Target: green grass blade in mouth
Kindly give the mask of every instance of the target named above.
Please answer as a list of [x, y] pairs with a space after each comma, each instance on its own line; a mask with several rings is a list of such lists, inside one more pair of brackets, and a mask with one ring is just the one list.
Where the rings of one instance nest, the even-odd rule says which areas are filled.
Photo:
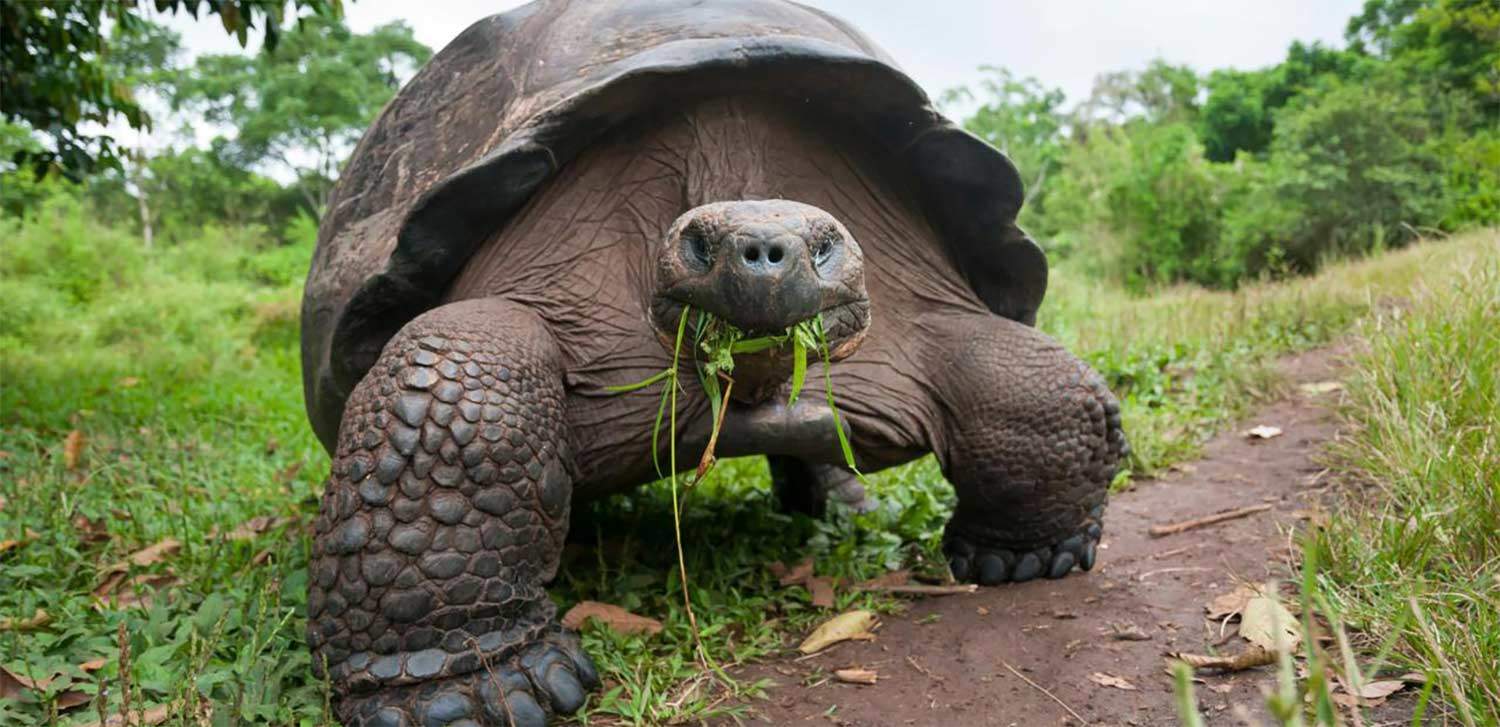
[[794, 405], [805, 384], [807, 361], [807, 349], [801, 337], [793, 335], [793, 369], [791, 377], [789, 398], [787, 404], [788, 408]]
[[648, 387], [672, 375], [673, 371], [670, 369], [665, 369], [641, 381], [631, 384], [608, 386], [604, 387], [607, 392], [614, 393], [627, 393]]
[[821, 315], [814, 319], [817, 336], [823, 359], [825, 387], [827, 401], [833, 416], [836, 434], [847, 466], [863, 482], [865, 478], [856, 465], [851, 445], [842, 425], [842, 418], [836, 405], [831, 380], [831, 353], [826, 338]]

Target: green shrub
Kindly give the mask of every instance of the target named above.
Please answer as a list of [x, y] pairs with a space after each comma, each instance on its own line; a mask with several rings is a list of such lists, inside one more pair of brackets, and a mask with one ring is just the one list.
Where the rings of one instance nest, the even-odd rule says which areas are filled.
[[[1210, 253], [1217, 238], [1218, 179], [1212, 164], [1203, 158], [1203, 150], [1191, 126], [1185, 123], [1143, 124], [1099, 128], [1091, 132], [1086, 142], [1073, 145], [1066, 163], [1071, 175], [1059, 181], [1051, 199], [1053, 225], [1063, 229], [1111, 229], [1119, 246], [1104, 252], [1103, 266], [1135, 288], [1149, 283], [1185, 279], [1216, 282]], [[1085, 241], [1071, 245], [1082, 255], [1089, 256]]]

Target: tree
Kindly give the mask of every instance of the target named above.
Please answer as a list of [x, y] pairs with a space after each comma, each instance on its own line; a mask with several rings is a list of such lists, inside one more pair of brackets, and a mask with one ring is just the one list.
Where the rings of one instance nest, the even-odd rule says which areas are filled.
[[[180, 35], [163, 26], [147, 21], [141, 21], [128, 30], [123, 25], [116, 25], [111, 33], [110, 44], [111, 51], [106, 60], [106, 68], [110, 76], [118, 79], [134, 90], [136, 97], [145, 92], [162, 99], [168, 98], [177, 74], [176, 63], [182, 51]], [[125, 155], [129, 162], [126, 172], [136, 191], [137, 213], [140, 221], [143, 240], [146, 248], [151, 248], [154, 240], [153, 216], [150, 208], [151, 200], [144, 177], [147, 161], [144, 147], [137, 146], [133, 151]]]
[[[137, 0], [52, 0], [46, 3], [6, 0], [0, 7], [0, 118], [47, 136], [48, 144], [39, 148], [20, 150], [12, 161], [44, 173], [54, 169], [76, 179], [100, 167], [119, 168], [120, 160], [113, 137], [89, 130], [88, 124], [106, 125], [119, 118], [136, 129], [149, 127], [150, 120], [135, 99], [131, 86], [111, 71], [119, 66], [108, 63], [112, 50], [104, 27], [111, 23], [120, 35], [136, 34], [143, 26]], [[263, 28], [266, 48], [275, 47], [288, 0], [239, 0], [230, 3], [213, 0], [151, 0], [157, 12], [217, 15], [226, 30], [237, 36], [242, 47], [248, 42], [248, 31], [259, 23]], [[291, 0], [294, 8], [318, 15], [336, 16], [341, 13], [341, 0]]]
[[1232, 161], [1239, 150], [1262, 155], [1268, 148], [1272, 139], [1275, 113], [1308, 89], [1328, 78], [1351, 79], [1367, 75], [1366, 58], [1356, 52], [1332, 49], [1319, 43], [1306, 44], [1295, 42], [1289, 47], [1285, 61], [1272, 67], [1255, 71], [1219, 70], [1209, 75], [1205, 85], [1207, 94], [1197, 118], [1198, 129], [1208, 158], [1215, 161]]
[[[1017, 166], [1026, 182], [1025, 204], [1029, 207], [1028, 213], [1035, 216], [1049, 177], [1058, 171], [1064, 151], [1062, 134], [1064, 118], [1060, 109], [1066, 97], [1061, 90], [1045, 88], [1034, 78], [1018, 79], [1006, 69], [983, 65], [980, 69], [991, 76], [978, 84], [985, 97], [983, 104], [964, 121], [965, 128], [1005, 153]], [[974, 95], [966, 86], [946, 91], [942, 100], [946, 105], [972, 99]]]
[[1500, 115], [1500, 5], [1491, 0], [1366, 0], [1363, 11], [1349, 21], [1345, 35], [1353, 47], [1394, 62], [1399, 70], [1408, 71], [1415, 79], [1433, 79], [1445, 89], [1470, 95], [1491, 120]]
[[239, 55], [203, 55], [176, 88], [175, 107], [199, 109], [209, 121], [233, 126], [238, 132], [226, 147], [230, 157], [242, 165], [278, 168], [294, 175], [309, 205], [321, 212], [344, 156], [403, 80], [431, 56], [430, 49], [415, 39], [409, 26], [400, 22], [383, 25], [366, 34], [354, 34], [339, 20], [309, 17], [295, 33], [289, 33], [274, 50], [251, 57]]
[[1190, 67], [1172, 65], [1160, 59], [1154, 60], [1143, 71], [1123, 71], [1103, 74], [1097, 77], [1090, 97], [1079, 110], [1080, 120], [1086, 123], [1100, 120], [1121, 121], [1132, 118], [1141, 118], [1154, 123], [1189, 121], [1196, 117], [1198, 110], [1199, 80], [1197, 75]]

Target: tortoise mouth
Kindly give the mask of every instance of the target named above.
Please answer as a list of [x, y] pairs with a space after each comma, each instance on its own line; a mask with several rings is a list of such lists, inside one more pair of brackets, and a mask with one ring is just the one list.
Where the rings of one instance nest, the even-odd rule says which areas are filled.
[[[793, 329], [801, 323], [820, 317], [823, 332], [821, 341], [826, 342], [829, 362], [845, 359], [857, 351], [869, 330], [871, 306], [867, 297], [829, 306], [786, 329], [769, 332], [744, 332], [744, 341], [766, 337], [784, 337], [783, 342], [733, 354], [734, 368], [728, 376], [734, 381], [730, 396], [736, 401], [752, 404], [764, 401], [789, 384], [795, 364]], [[685, 360], [703, 362], [709, 355], [698, 342], [699, 326], [704, 325], [711, 315], [699, 316], [700, 310], [667, 295], [656, 299], [651, 318], [655, 335], [666, 351], [671, 352], [678, 341], [676, 323], [687, 310], [687, 317], [681, 343], [680, 356]], [[823, 352], [815, 348], [807, 352], [808, 363], [824, 360]], [[672, 321], [670, 329], [662, 323]]]

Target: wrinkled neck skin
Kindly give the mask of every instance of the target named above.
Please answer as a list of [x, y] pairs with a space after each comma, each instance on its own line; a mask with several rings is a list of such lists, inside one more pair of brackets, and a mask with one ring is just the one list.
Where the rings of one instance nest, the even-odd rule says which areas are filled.
[[[569, 163], [501, 230], [472, 257], [448, 291], [447, 301], [499, 296], [534, 308], [549, 326], [565, 359], [569, 418], [578, 449], [585, 487], [610, 490], [635, 484], [649, 472], [652, 422], [657, 410], [659, 386], [620, 396], [604, 388], [641, 381], [671, 365], [670, 346], [664, 346], [649, 322], [651, 299], [657, 287], [655, 249], [675, 220], [686, 211], [713, 201], [791, 199], [822, 208], [847, 226], [864, 251], [871, 324], [859, 358], [881, 335], [916, 348], [922, 327], [912, 322], [913, 313], [958, 305], [985, 310], [950, 262], [919, 237], [934, 234], [880, 164], [885, 155], [863, 151], [847, 124], [787, 107], [785, 100], [746, 97], [663, 104], [664, 112], [612, 131]], [[723, 455], [788, 452], [831, 463], [840, 459], [824, 394], [820, 358], [810, 355], [806, 390], [792, 411], [785, 410], [785, 386], [754, 407], [736, 403], [728, 413], [716, 450]], [[684, 361], [678, 408], [679, 466], [695, 463], [707, 438], [709, 405], [689, 362]]]

